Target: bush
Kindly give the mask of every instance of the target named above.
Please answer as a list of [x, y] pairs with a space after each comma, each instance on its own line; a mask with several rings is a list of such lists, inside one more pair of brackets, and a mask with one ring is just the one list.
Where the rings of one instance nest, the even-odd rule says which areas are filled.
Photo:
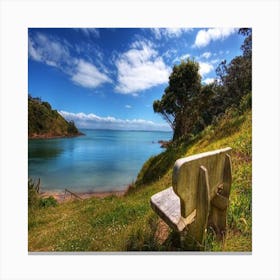
[[165, 151], [159, 154], [148, 159], [144, 164], [137, 177], [136, 183], [136, 187], [150, 183], [158, 180], [165, 175], [168, 170], [173, 167], [174, 164], [177, 159], [184, 155], [187, 148], [190, 142], [183, 138], [180, 139], [180, 140], [172, 142]]
[[28, 182], [28, 207], [35, 208], [39, 207], [38, 206], [39, 200], [39, 191], [40, 179], [39, 179], [37, 184], [36, 185], [35, 180], [31, 179], [29, 179]]
[[52, 196], [45, 198], [40, 198], [39, 203], [39, 207], [42, 208], [53, 207], [58, 205], [56, 204], [58, 204], [56, 199]]
[[70, 121], [68, 122], [68, 126], [67, 130], [68, 134], [77, 134], [78, 132], [78, 130], [75, 125], [74, 121]]
[[249, 93], [242, 97], [242, 98], [240, 102], [239, 108], [241, 113], [243, 113], [247, 110], [252, 108], [252, 95], [253, 94]]
[[45, 198], [40, 198], [39, 192], [40, 188], [40, 180], [39, 178], [37, 184], [34, 179], [29, 179], [28, 182], [28, 205], [29, 209], [46, 208], [46, 207], [55, 206], [58, 204], [56, 199], [52, 196]]

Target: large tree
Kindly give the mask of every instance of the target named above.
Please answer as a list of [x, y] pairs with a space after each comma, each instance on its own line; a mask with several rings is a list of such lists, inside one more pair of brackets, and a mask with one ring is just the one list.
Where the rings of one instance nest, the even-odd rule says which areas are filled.
[[228, 65], [226, 60], [222, 61], [216, 70], [216, 72], [219, 78], [219, 85], [222, 86], [222, 97], [224, 101], [224, 108], [226, 108], [233, 105], [238, 106], [243, 96], [250, 94], [252, 90], [252, 30], [248, 28], [241, 28], [238, 33], [246, 36], [243, 43], [241, 47], [243, 54], [232, 59]]
[[183, 136], [188, 137], [195, 129], [199, 116], [199, 105], [200, 103], [199, 98], [201, 91], [201, 77], [199, 73], [199, 64], [190, 58], [185, 61], [182, 61], [179, 65], [175, 65], [169, 79], [169, 85], [165, 90], [161, 100], [154, 101], [153, 106], [154, 111], [161, 114], [170, 125], [174, 131], [173, 140], [176, 140]]

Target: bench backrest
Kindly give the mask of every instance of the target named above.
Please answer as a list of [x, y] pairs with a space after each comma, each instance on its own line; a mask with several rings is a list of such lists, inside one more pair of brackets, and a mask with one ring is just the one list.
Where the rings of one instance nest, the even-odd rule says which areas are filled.
[[218, 150], [198, 154], [184, 158], [178, 159], [175, 163], [173, 171], [172, 185], [175, 193], [179, 196], [181, 204], [181, 216], [186, 217], [192, 213], [196, 208], [197, 194], [197, 190], [200, 166], [204, 166], [208, 172], [209, 186], [210, 196], [210, 200], [214, 197], [219, 187], [222, 186], [223, 182], [224, 167], [226, 154], [230, 152], [231, 148], [226, 148]]

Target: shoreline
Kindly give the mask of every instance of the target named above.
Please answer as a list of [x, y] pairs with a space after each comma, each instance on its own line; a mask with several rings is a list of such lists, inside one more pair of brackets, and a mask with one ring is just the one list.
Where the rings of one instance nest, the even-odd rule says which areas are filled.
[[28, 136], [28, 140], [32, 140], [36, 139], [40, 140], [45, 139], [51, 139], [68, 138], [72, 138], [86, 135], [84, 133], [80, 132], [80, 133], [73, 135], [52, 135], [46, 134], [36, 135]]
[[[52, 196], [56, 199], [58, 203], [62, 203], [68, 201], [72, 199], [82, 199], [82, 200], [94, 197], [97, 198], [104, 198], [110, 196], [115, 196], [120, 197], [124, 196], [127, 191], [128, 190], [118, 191], [112, 191], [96, 192], [92, 191], [82, 192], [74, 192], [70, 191], [74, 194], [72, 194], [68, 191], [62, 190], [61, 191], [57, 190], [52, 190], [54, 191], [43, 191], [39, 193], [40, 197], [45, 198]], [[77, 197], [74, 196], [76, 195]]]

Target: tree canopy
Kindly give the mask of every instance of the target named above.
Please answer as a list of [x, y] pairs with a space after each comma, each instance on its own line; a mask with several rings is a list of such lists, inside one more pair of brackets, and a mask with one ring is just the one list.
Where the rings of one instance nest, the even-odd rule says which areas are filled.
[[166, 88], [161, 100], [154, 101], [153, 105], [154, 111], [161, 114], [170, 125], [174, 131], [173, 139], [176, 139], [184, 135], [191, 133], [195, 125], [195, 121], [197, 117], [197, 106], [193, 106], [199, 102], [198, 98], [201, 91], [201, 77], [199, 73], [199, 64], [193, 60], [187, 58], [187, 61], [182, 61], [180, 65], [175, 65], [169, 79], [169, 86]]
[[238, 107], [244, 96], [250, 97], [247, 106], [251, 106], [250, 102], [252, 86], [252, 30], [248, 28], [240, 28], [238, 33], [246, 36], [241, 48], [243, 55], [235, 57], [228, 65], [225, 60], [221, 62], [216, 71], [217, 77], [214, 83], [207, 85], [201, 83], [201, 77], [199, 73], [199, 63], [194, 60], [189, 58], [178, 65], [175, 65], [169, 79], [169, 84], [166, 88], [160, 100], [155, 100], [153, 104], [154, 112], [161, 114], [174, 131], [173, 138], [174, 142], [182, 137], [189, 139], [191, 135], [196, 134], [212, 122], [214, 118], [225, 112], [227, 108], [234, 106]]

